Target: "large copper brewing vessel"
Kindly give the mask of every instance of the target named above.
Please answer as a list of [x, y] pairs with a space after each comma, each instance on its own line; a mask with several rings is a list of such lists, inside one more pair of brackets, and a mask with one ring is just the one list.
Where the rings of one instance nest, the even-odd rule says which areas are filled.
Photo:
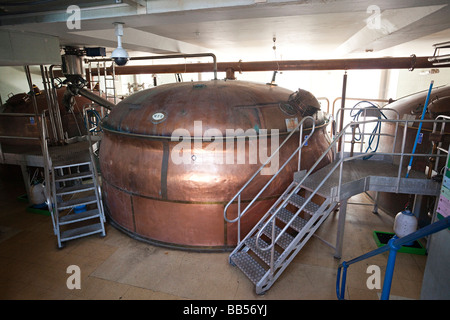
[[[59, 88], [56, 92], [63, 131], [65, 136], [69, 138], [86, 134], [86, 129], [82, 113], [84, 105], [92, 103], [91, 101], [81, 96], [71, 98], [67, 96], [65, 88]], [[24, 123], [24, 118], [2, 117], [0, 120], [0, 133], [3, 132], [9, 136], [38, 136], [38, 125], [34, 122]], [[35, 110], [30, 95], [26, 93], [20, 93], [12, 96], [8, 99], [2, 107], [2, 113], [27, 113], [34, 114]], [[35, 94], [38, 114], [42, 114], [44, 111], [49, 109], [48, 102], [45, 96], [45, 91], [42, 91], [35, 87]], [[5, 144], [40, 144], [31, 140], [14, 140], [8, 139], [1, 142]], [[47, 128], [50, 141], [57, 140], [51, 126], [48, 112], [46, 112], [47, 124]]]
[[[420, 120], [421, 118], [427, 95], [428, 89], [399, 99], [385, 106], [387, 108], [393, 109], [397, 111], [400, 119]], [[424, 119], [427, 120], [435, 120], [439, 115], [450, 116], [450, 86], [437, 87], [432, 89], [429, 102]], [[380, 193], [378, 200], [378, 205], [383, 209], [391, 214], [395, 214], [403, 210], [405, 206], [411, 199], [409, 195], [396, 194], [390, 193]], [[433, 139], [431, 135], [433, 128], [433, 123], [424, 123], [421, 129], [422, 137], [417, 145], [415, 154], [433, 154]], [[420, 122], [412, 123], [408, 129], [405, 144], [405, 153], [411, 153], [413, 149], [415, 140]], [[413, 170], [424, 172], [428, 166], [434, 167], [434, 161], [436, 161], [436, 157], [415, 157], [412, 166]], [[384, 152], [392, 152], [393, 142], [393, 138], [389, 136], [381, 136], [379, 146], [379, 151]], [[400, 124], [398, 134], [395, 143], [395, 152], [401, 152], [402, 140], [403, 124]], [[395, 132], [395, 125], [391, 123], [383, 125], [383, 133], [393, 136]], [[422, 212], [427, 213], [433, 206], [433, 199], [422, 202], [430, 208], [423, 208]], [[442, 147], [447, 151], [448, 145], [448, 139], [442, 139]], [[440, 169], [445, 163], [445, 158], [437, 159]], [[395, 119], [393, 112], [386, 112], [385, 115], [391, 119]], [[446, 125], [445, 130], [447, 136], [450, 132], [450, 126]], [[407, 157], [402, 163], [406, 166], [410, 159]], [[441, 124], [437, 124], [436, 130], [441, 131]], [[420, 216], [418, 224], [422, 224]]]
[[[293, 92], [276, 86], [237, 81], [214, 80], [205, 82], [192, 82], [169, 84], [138, 92], [120, 102], [102, 123], [104, 133], [100, 149], [100, 163], [105, 209], [113, 225], [137, 239], [164, 246], [197, 250], [224, 250], [236, 245], [237, 226], [224, 221], [224, 206], [259, 168], [263, 162], [259, 156], [257, 162], [251, 161], [254, 143], [261, 143], [258, 147], [259, 154], [270, 155], [274, 148], [271, 144], [274, 138], [279, 145], [289, 133], [288, 129], [291, 124], [301, 120], [305, 113], [314, 110], [313, 116], [316, 120], [316, 128], [302, 154], [302, 169], [310, 167], [329, 145], [325, 121], [318, 102], [309, 92], [301, 91], [304, 102], [293, 106], [287, 103]], [[290, 183], [297, 168], [298, 159], [294, 158], [273, 182], [241, 222], [242, 235], [246, 234]], [[242, 196], [242, 203], [247, 203], [272, 176], [259, 174]], [[227, 131], [239, 132], [238, 130], [260, 133], [245, 140], [245, 150], [238, 149], [237, 139], [219, 139], [227, 136]], [[279, 159], [280, 167], [298, 146], [299, 136], [297, 131], [282, 149]], [[179, 147], [182, 139], [170, 139], [174, 132], [181, 132], [192, 138], [182, 154]], [[177, 156], [185, 153], [189, 156], [182, 163], [176, 162]], [[238, 163], [238, 153], [244, 151], [245, 163]], [[232, 204], [229, 218], [236, 216], [236, 205]], [[332, 159], [330, 154], [319, 167], [326, 165]], [[268, 130], [267, 138], [262, 136], [263, 128]], [[212, 143], [220, 141], [216, 148], [212, 148]], [[274, 135], [275, 129], [279, 130], [279, 137]]]

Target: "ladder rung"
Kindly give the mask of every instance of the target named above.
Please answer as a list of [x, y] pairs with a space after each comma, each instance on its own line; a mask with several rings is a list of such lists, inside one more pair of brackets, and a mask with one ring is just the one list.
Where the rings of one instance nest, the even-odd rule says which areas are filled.
[[[289, 198], [288, 198], [288, 202], [299, 208], [301, 208], [305, 202], [307, 200], [306, 199], [296, 194], [294, 194]], [[313, 215], [319, 208], [319, 206], [311, 201], [309, 201], [303, 210], [311, 215]], [[282, 197], [286, 200], [287, 196]]]
[[[287, 224], [292, 218], [294, 215], [292, 212], [285, 208], [281, 208], [277, 215], [277, 218]], [[308, 221], [298, 216], [292, 221], [290, 225], [293, 229], [299, 232], [302, 230]]]
[[102, 232], [103, 234], [103, 227], [101, 223], [97, 223], [90, 225], [81, 227], [67, 230], [61, 232], [61, 241], [66, 241], [86, 236]]
[[73, 208], [77, 206], [85, 205], [97, 202], [97, 198], [96, 195], [92, 195], [90, 196], [85, 197], [81, 198], [73, 199], [63, 202], [58, 205], [58, 210], [62, 210], [70, 208]]
[[[256, 246], [256, 237], [250, 237], [245, 240], [245, 244], [261, 259], [269, 266], [270, 266], [271, 253], [271, 249], [264, 251], [263, 251]], [[260, 248], [264, 248], [269, 246], [270, 245], [263, 240], [261, 239], [258, 240], [259, 246]], [[274, 263], [279, 258], [280, 254], [279, 252], [275, 250], [274, 253]]]
[[99, 210], [97, 209], [92, 209], [94, 210], [90, 210], [79, 213], [74, 213], [70, 214], [60, 217], [59, 222], [60, 225], [64, 225], [68, 224], [82, 221], [98, 217], [100, 217]]
[[95, 188], [95, 185], [92, 183], [88, 184], [81, 184], [68, 187], [63, 187], [56, 190], [56, 194], [59, 195], [69, 194], [91, 190]]
[[83, 172], [72, 174], [71, 174], [60, 176], [55, 177], [55, 182], [59, 182], [73, 180], [91, 177], [93, 177], [93, 173], [90, 171], [86, 171], [88, 172]]
[[263, 267], [246, 252], [237, 252], [231, 256], [230, 259], [255, 285], [261, 280], [261, 278], [265, 275], [266, 271]]

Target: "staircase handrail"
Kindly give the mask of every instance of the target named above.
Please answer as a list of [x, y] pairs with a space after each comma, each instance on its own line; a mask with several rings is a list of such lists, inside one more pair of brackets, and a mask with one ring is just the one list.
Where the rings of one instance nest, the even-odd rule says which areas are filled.
[[[383, 246], [353, 259], [349, 261], [345, 261], [338, 266], [336, 286], [336, 292], [338, 300], [343, 300], [345, 296], [345, 289], [347, 270], [350, 265], [377, 255], [389, 251], [389, 255], [386, 270], [381, 297], [381, 300], [389, 300], [390, 290], [395, 263], [395, 256], [397, 251], [404, 245], [440, 231], [446, 228], [450, 227], [450, 216], [445, 218], [431, 224], [403, 237], [399, 238], [395, 236], [390, 239], [387, 245]], [[343, 270], [342, 275], [342, 279], [341, 276], [341, 270]]]
[[[103, 205], [101, 185], [99, 180], [97, 167], [94, 154], [93, 145], [91, 134], [91, 127], [90, 129], [88, 122], [87, 124], [87, 139], [89, 147], [89, 154], [92, 165], [92, 169], [94, 174], [94, 179], [95, 179], [97, 183], [95, 184], [97, 185], [96, 192], [99, 199], [99, 208], [100, 212], [103, 222], [105, 222], [104, 208]], [[83, 114], [84, 120], [85, 118], [87, 122], [88, 117], [88, 113], [87, 115], [88, 110], [92, 110], [96, 111], [93, 105], [85, 105], [83, 108]], [[96, 129], [98, 125], [93, 128], [94, 129]]]
[[[226, 205], [224, 208], [224, 218], [226, 222], [233, 223], [238, 221], [238, 242], [240, 242], [240, 219], [249, 209], [270, 184], [298, 152], [299, 157], [298, 160], [298, 165], [300, 168], [301, 156], [301, 151], [302, 147], [306, 144], [313, 134], [315, 130], [315, 120], [312, 116], [307, 116], [302, 119], [298, 124], [285, 139], [281, 144], [250, 178], [247, 181], [244, 185]], [[299, 139], [301, 142], [299, 146], [284, 163], [265, 185], [245, 208], [241, 213], [241, 209], [240, 211], [241, 203], [241, 194], [246, 188], [253, 180], [264, 168], [274, 157], [297, 130], [299, 130]], [[237, 197], [238, 209], [238, 213], [236, 218], [231, 220], [227, 218], [227, 211], [229, 207], [236, 199]], [[309, 135], [303, 140], [303, 126], [306, 121], [312, 121], [312, 127], [306, 129], [311, 130]]]
[[[255, 241], [258, 248], [263, 251], [274, 250], [275, 245], [290, 226], [298, 215], [304, 210], [306, 206], [327, 180], [338, 167], [340, 167], [339, 181], [337, 193], [337, 200], [340, 200], [340, 192], [342, 177], [343, 162], [364, 157], [367, 154], [363, 153], [358, 155], [345, 158], [344, 155], [344, 149], [345, 139], [341, 139], [343, 135], [347, 134], [346, 130], [354, 124], [365, 124], [377, 122], [404, 123], [404, 131], [401, 152], [399, 153], [375, 152], [380, 155], [385, 155], [400, 156], [401, 158], [398, 173], [397, 191], [399, 187], [402, 167], [403, 157], [408, 156], [429, 156], [429, 154], [422, 154], [404, 153], [404, 148], [406, 140], [406, 134], [408, 127], [408, 123], [420, 122], [424, 123], [429, 122], [434, 124], [437, 120], [405, 119], [406, 120], [380, 119], [376, 119], [372, 120], [367, 120], [348, 123], [335, 137], [328, 147], [310, 168], [297, 185], [277, 208], [272, 214], [272, 216], [266, 221], [257, 234]], [[274, 224], [279, 211], [287, 204], [290, 197], [299, 190], [304, 182], [314, 170], [322, 160], [337, 143], [341, 143], [340, 154], [340, 158], [333, 167], [327, 174], [321, 182], [311, 193], [301, 206], [275, 238], [273, 234], [271, 238], [272, 240], [268, 246], [261, 248], [259, 240], [265, 230], [270, 223]], [[269, 213], [278, 204], [278, 200], [268, 211]], [[450, 122], [445, 120], [438, 120], [438, 122]], [[274, 231], [274, 226], [272, 226], [272, 234]], [[397, 139], [395, 135], [393, 139]], [[273, 257], [273, 251], [271, 256]]]
[[[38, 123], [40, 127], [38, 129], [38, 137], [5, 135], [0, 136], [0, 138], [11, 139], [35, 140], [39, 141], [42, 153], [43, 159], [44, 176], [45, 184], [45, 194], [48, 211], [52, 213], [53, 209], [52, 206], [50, 186], [49, 172], [51, 165], [51, 159], [48, 148], [48, 140], [46, 118], [45, 113], [49, 111], [46, 108], [41, 114], [29, 113], [0, 113], [0, 116], [13, 117], [35, 117], [38, 119]], [[54, 230], [56, 230], [56, 223], [54, 218], [52, 214], [52, 221]], [[4, 157], [3, 156], [0, 142], [0, 156]]]

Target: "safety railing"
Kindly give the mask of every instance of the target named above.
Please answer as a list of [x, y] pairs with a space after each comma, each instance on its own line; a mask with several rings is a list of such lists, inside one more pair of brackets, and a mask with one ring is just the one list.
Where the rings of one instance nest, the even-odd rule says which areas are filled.
[[[87, 140], [89, 144], [89, 153], [95, 180], [96, 180], [97, 189], [95, 190], [97, 197], [99, 200], [100, 209], [99, 207], [103, 222], [106, 222], [105, 218], [102, 198], [102, 194], [101, 185], [98, 173], [99, 172], [97, 168], [95, 155], [94, 146], [97, 146], [96, 149], [99, 149], [98, 144], [101, 142], [98, 140], [95, 142], [92, 141], [92, 133], [101, 125], [97, 124], [93, 124], [93, 127], [91, 128], [87, 120]], [[94, 105], [88, 105], [83, 107], [83, 115], [85, 119], [89, 118], [89, 112], [95, 111]]]
[[[287, 196], [279, 198], [268, 211], [272, 216], [261, 226], [256, 238], [256, 245], [260, 250], [265, 251], [271, 250], [271, 263], [270, 267], [272, 273], [277, 268], [273, 261], [275, 245], [281, 238], [296, 218], [306, 207], [334, 172], [339, 168], [339, 177], [336, 194], [332, 195], [330, 201], [337, 202], [341, 201], [341, 191], [343, 168], [344, 162], [363, 158], [367, 156], [366, 153], [345, 157], [343, 144], [345, 143], [344, 136], [352, 125], [356, 124], [383, 123], [404, 124], [401, 152], [397, 153], [393, 152], [377, 152], [378, 155], [387, 155], [400, 157], [399, 167], [397, 177], [397, 181], [396, 190], [399, 191], [403, 159], [408, 156], [423, 157], [429, 157], [429, 154], [417, 154], [404, 152], [408, 127], [408, 123], [420, 122], [423, 123], [427, 122], [434, 123], [436, 120], [403, 120], [377, 119], [348, 123], [343, 130], [337, 134], [335, 138], [330, 145], [296, 184]], [[294, 194], [298, 192], [307, 178], [311, 175], [322, 160], [334, 148], [337, 143], [341, 144], [338, 160], [334, 164], [327, 174], [315, 189], [309, 195], [306, 199], [303, 204], [281, 230], [275, 238], [274, 236], [274, 229], [275, 219], [282, 208], [288, 203], [288, 199]], [[260, 247], [260, 238], [270, 223], [272, 224], [272, 239], [270, 244], [263, 248]], [[439, 120], [439, 122], [449, 122], [445, 120]], [[397, 138], [395, 135], [393, 139]]]
[[[448, 150], [442, 148], [442, 138], [438, 138], [439, 142], [438, 143], [434, 143], [433, 150], [434, 151], [440, 156], [441, 152], [448, 153]], [[440, 137], [442, 137], [445, 133], [445, 126], [446, 122], [441, 122], [441, 127], [439, 131]], [[436, 121], [441, 119], [450, 121], [450, 116], [440, 115], [436, 117]], [[436, 133], [437, 131], [437, 126], [439, 122], [435, 122], [433, 125], [433, 131], [431, 132]], [[437, 160], [434, 165], [434, 169], [437, 173], [438, 171], [438, 166], [439, 164]]]
[[[224, 220], [230, 223], [238, 222], [238, 245], [240, 242], [240, 224], [241, 218], [257, 200], [261, 195], [278, 175], [294, 157], [298, 154], [298, 169], [300, 169], [301, 159], [301, 151], [303, 146], [307, 144], [308, 141], [315, 131], [315, 119], [309, 116], [302, 119], [298, 125], [291, 132], [279, 146], [256, 172], [252, 176], [236, 194], [226, 205], [224, 209]], [[281, 149], [293, 135], [297, 130], [299, 133], [299, 145], [284, 163], [242, 211], [241, 208], [241, 196], [243, 192], [251, 183], [255, 178], [272, 160], [277, 155], [278, 155]], [[237, 199], [237, 217], [233, 219], [229, 219], [227, 216], [227, 212], [230, 205], [236, 201]], [[309, 135], [303, 139], [304, 122], [310, 121], [313, 125], [307, 130], [310, 130]]]
[[[376, 138], [378, 142], [381, 136], [389, 136], [394, 137], [392, 145], [392, 152], [395, 152], [396, 142], [396, 138], [398, 131], [398, 123], [395, 124], [394, 135], [381, 133], [381, 126], [377, 122], [371, 133], [366, 132], [365, 121], [369, 118], [387, 119], [386, 113], [393, 113], [395, 120], [399, 120], [400, 118], [398, 111], [390, 108], [378, 108], [370, 102], [363, 99], [351, 108], [340, 108], [336, 113], [335, 124], [334, 128], [343, 126], [345, 119], [345, 112], [349, 110], [349, 115], [353, 120], [351, 127], [351, 141], [345, 141], [345, 143], [350, 143], [350, 155], [353, 155], [354, 147], [356, 143], [360, 143], [360, 152], [363, 152], [365, 141], [365, 137], [369, 135], [368, 145], [366, 151], [371, 150], [376, 151], [378, 147], [378, 143], [373, 149], [371, 145]], [[369, 107], [356, 107], [361, 103], [368, 103]], [[362, 131], [357, 122], [362, 118]], [[333, 137], [337, 133], [333, 132]], [[359, 132], [356, 132], [357, 128]], [[359, 138], [355, 137], [359, 135]]]
[[[50, 177], [49, 172], [51, 165], [51, 160], [48, 148], [48, 134], [46, 122], [46, 118], [45, 114], [47, 111], [46, 109], [42, 114], [22, 113], [0, 113], [0, 117], [17, 117], [15, 118], [24, 117], [29, 118], [38, 119], [38, 136], [19, 136], [7, 135], [1, 134], [0, 139], [28, 140], [35, 141], [39, 141], [42, 152], [43, 160], [44, 175], [45, 185], [45, 194], [48, 210], [52, 213], [52, 206], [50, 186]], [[3, 152], [0, 143], [0, 150], [1, 162], [5, 161], [4, 160]], [[56, 233], [56, 223], [52, 214], [52, 219], [53, 227]]]
[[433, 223], [414, 232], [401, 238], [395, 236], [389, 240], [389, 242], [384, 246], [362, 255], [349, 261], [345, 261], [339, 265], [337, 273], [336, 288], [336, 295], [339, 300], [343, 300], [345, 297], [345, 289], [348, 267], [353, 264], [383, 253], [389, 251], [387, 264], [381, 296], [381, 300], [388, 300], [389, 298], [393, 275], [395, 266], [396, 254], [399, 249], [404, 245], [445, 229], [450, 227], [450, 216]]

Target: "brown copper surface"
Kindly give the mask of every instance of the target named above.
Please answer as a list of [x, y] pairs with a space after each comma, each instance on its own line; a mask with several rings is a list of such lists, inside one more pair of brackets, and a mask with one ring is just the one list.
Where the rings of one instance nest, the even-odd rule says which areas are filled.
[[[236, 244], [236, 224], [225, 223], [223, 216], [224, 206], [261, 166], [260, 157], [255, 164], [249, 163], [251, 141], [263, 142], [262, 154], [270, 155], [271, 141], [278, 138], [280, 144], [288, 134], [286, 119], [302, 119], [299, 109], [285, 113], [279, 105], [287, 101], [292, 92], [286, 89], [267, 85], [236, 81], [211, 81], [205, 82], [171, 84], [138, 92], [119, 103], [102, 124], [104, 131], [100, 151], [100, 165], [105, 193], [104, 201], [109, 215], [115, 225], [137, 238], [156, 243], [191, 248], [227, 248]], [[245, 164], [237, 164], [237, 154], [242, 151], [235, 140], [233, 147], [227, 148], [227, 140], [219, 140], [223, 150], [219, 153], [208, 149], [212, 142], [203, 140], [191, 141], [189, 150], [193, 156], [187, 163], [176, 164], [171, 160], [174, 149], [180, 142], [170, 140], [173, 131], [180, 128], [185, 129], [192, 137], [201, 138], [207, 135], [209, 129], [216, 129], [216, 135], [226, 135], [227, 129], [278, 129], [281, 136], [255, 137], [245, 140]], [[241, 230], [244, 235], [291, 182], [293, 173], [297, 168], [297, 157], [295, 157], [262, 195], [257, 203], [242, 220]], [[317, 129], [302, 154], [302, 169], [310, 167], [330, 144], [325, 129], [326, 125], [322, 113], [315, 114]], [[258, 175], [242, 196], [243, 205], [249, 201], [272, 176], [268, 175]], [[299, 135], [295, 133], [280, 153], [279, 166], [283, 163], [298, 145]], [[165, 114], [163, 121], [155, 121], [152, 117], [156, 112]], [[193, 121], [202, 121], [202, 132], [197, 132]], [[218, 163], [211, 160], [214, 155], [219, 155], [224, 163]], [[206, 163], [197, 161], [202, 156], [212, 161]], [[230, 209], [230, 217], [237, 212], [234, 204]], [[332, 156], [325, 158], [321, 166], [330, 162]], [[225, 159], [234, 159], [233, 163], [227, 163]]]

